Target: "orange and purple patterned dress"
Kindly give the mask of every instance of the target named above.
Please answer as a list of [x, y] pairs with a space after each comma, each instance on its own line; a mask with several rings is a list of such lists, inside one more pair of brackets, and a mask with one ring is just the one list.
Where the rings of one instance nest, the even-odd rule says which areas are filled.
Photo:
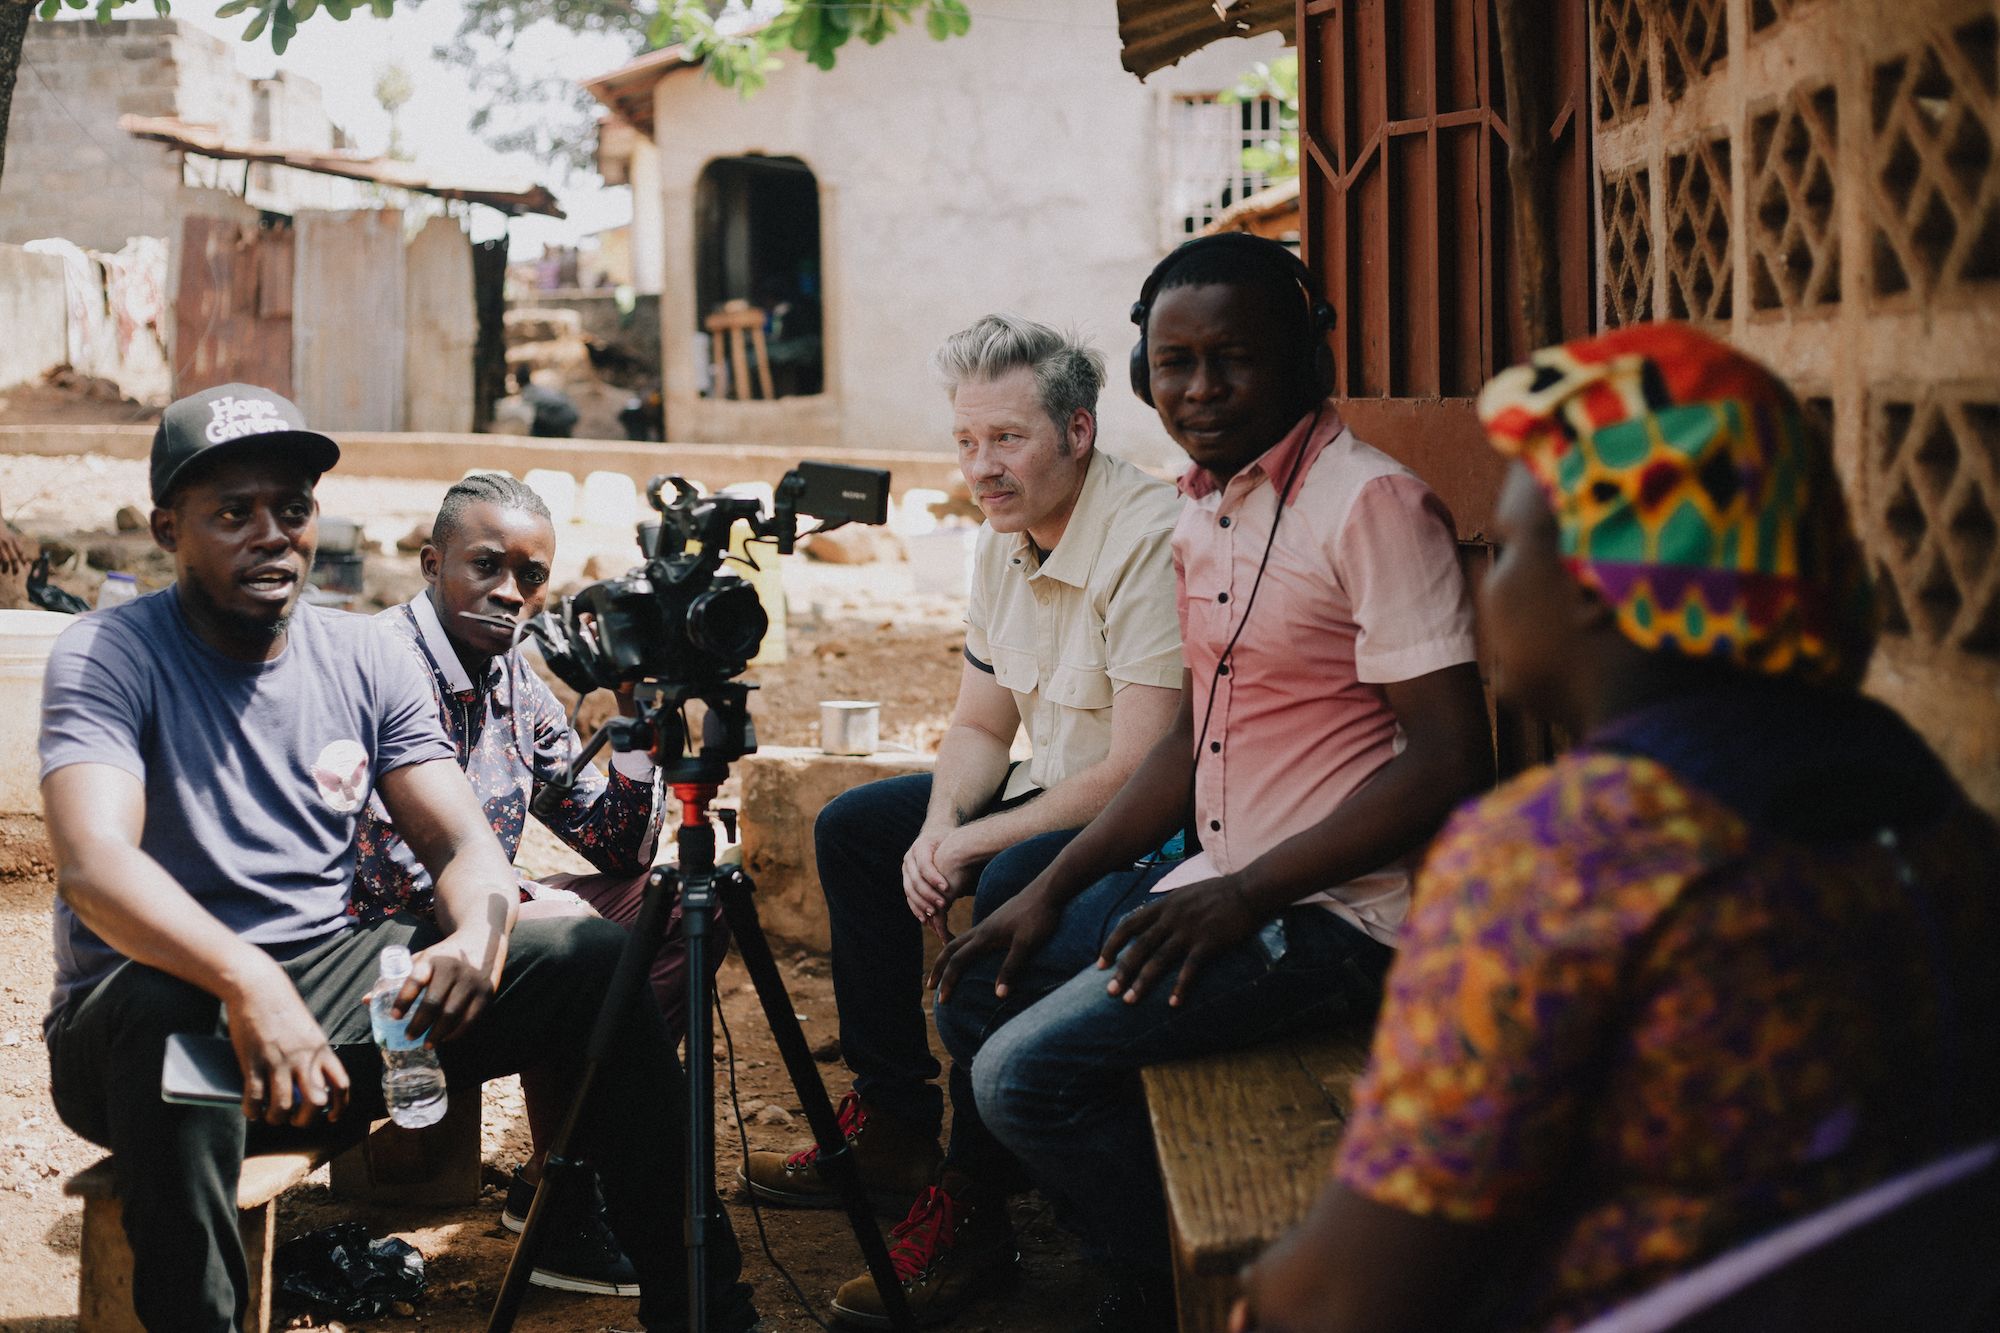
[[2000, 839], [1903, 724], [1876, 704], [1772, 683], [1653, 709], [1464, 809], [1445, 830], [1425, 866], [1335, 1174], [1351, 1191], [1410, 1213], [1494, 1226], [1525, 1258], [1493, 1284], [1493, 1307], [1474, 1327], [1565, 1328], [1757, 1234], [2000, 1124]]

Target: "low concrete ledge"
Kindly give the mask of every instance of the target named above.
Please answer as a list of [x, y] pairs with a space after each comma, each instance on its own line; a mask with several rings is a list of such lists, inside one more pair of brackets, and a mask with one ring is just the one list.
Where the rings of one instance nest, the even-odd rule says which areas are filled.
[[767, 747], [738, 762], [735, 770], [741, 782], [740, 827], [745, 867], [756, 885], [755, 904], [767, 935], [823, 952], [831, 946], [824, 898], [818, 883], [813, 845], [813, 825], [821, 809], [836, 796], [854, 787], [884, 778], [931, 771], [933, 757], [898, 753], [862, 757], [828, 756], [813, 748]]
[[[642, 486], [654, 475], [677, 472], [712, 488], [759, 481], [774, 485], [804, 457], [890, 470], [898, 491], [914, 486], [947, 489], [959, 473], [952, 455], [767, 445], [650, 443], [604, 440], [563, 440], [491, 434], [332, 432], [342, 449], [341, 474], [396, 479], [454, 480], [473, 468], [503, 469], [519, 477], [536, 468], [570, 472], [580, 480], [591, 471], [623, 473]], [[85, 455], [145, 460], [149, 456], [154, 426], [78, 425], [0, 426], [0, 454]]]

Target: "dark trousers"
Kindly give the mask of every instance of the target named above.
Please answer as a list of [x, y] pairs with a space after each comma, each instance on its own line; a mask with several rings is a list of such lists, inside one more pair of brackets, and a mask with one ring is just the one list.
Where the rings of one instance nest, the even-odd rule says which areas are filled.
[[1374, 1021], [1392, 951], [1320, 906], [1293, 906], [1265, 930], [1208, 961], [1178, 1005], [1168, 1004], [1175, 973], [1169, 972], [1134, 1004], [1106, 993], [1110, 974], [1092, 965], [1117, 922], [1152, 900], [1151, 888], [1172, 869], [1164, 865], [1109, 875], [1068, 903], [1054, 936], [1039, 950], [1003, 1000], [992, 991], [1000, 955], [981, 957], [960, 978], [950, 1000], [936, 1006], [937, 1028], [956, 1066], [970, 1068], [976, 1096], [991, 1133], [1029, 1167], [1034, 1182], [1098, 1263], [1125, 1273], [1153, 1270], [1164, 1282], [1170, 1259], [1167, 1212], [1139, 1070], [1149, 1063], [1247, 1046], [1281, 1036]]
[[[872, 1109], [889, 1115], [917, 1133], [940, 1133], [944, 1098], [936, 1083], [940, 1068], [929, 1047], [923, 979], [923, 926], [911, 912], [902, 889], [901, 862], [922, 827], [931, 792], [930, 775], [908, 775], [870, 783], [842, 794], [823, 809], [815, 825], [816, 864], [830, 915], [833, 978], [843, 1056], [855, 1076], [855, 1087]], [[985, 1130], [974, 1101], [968, 1068], [954, 1064], [949, 1079], [953, 1116], [947, 1163], [984, 1183], [1003, 1189], [1020, 1174], [1010, 1154]], [[1036, 836], [996, 856], [982, 869], [974, 894], [974, 919], [978, 921], [1017, 894], [1051, 862], [1077, 831], [1067, 830]]]
[[[54, 1102], [66, 1125], [119, 1155], [125, 1227], [133, 1252], [135, 1309], [147, 1329], [212, 1333], [234, 1329], [247, 1290], [234, 1201], [243, 1155], [306, 1132], [249, 1125], [239, 1109], [175, 1105], [160, 1099], [160, 1078], [167, 1035], [224, 1031], [224, 1015], [216, 997], [156, 969], [128, 962], [67, 1009], [49, 1036]], [[653, 995], [641, 984], [623, 1007], [621, 1026], [579, 1129], [578, 1152], [600, 1163], [609, 1219], [643, 1284], [638, 1317], [650, 1328], [680, 1328], [686, 1308], [682, 1237], [685, 1084]], [[512, 934], [505, 973], [492, 1003], [471, 1029], [438, 1049], [453, 1093], [535, 1064], [580, 1077], [588, 1039], [626, 932], [609, 921], [581, 918], [523, 922]], [[353, 1081], [352, 1102], [343, 1119], [383, 1115], [379, 1058], [361, 999], [377, 977], [379, 951], [394, 942], [419, 950], [440, 938], [435, 925], [405, 913], [361, 926], [284, 963], [283, 969], [319, 1022]], [[711, 1277], [718, 1291], [737, 1279], [741, 1254], [725, 1218], [711, 1230]]]

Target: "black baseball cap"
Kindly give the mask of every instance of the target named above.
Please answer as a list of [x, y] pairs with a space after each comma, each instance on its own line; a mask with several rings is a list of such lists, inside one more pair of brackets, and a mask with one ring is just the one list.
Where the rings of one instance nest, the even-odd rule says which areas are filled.
[[307, 428], [302, 413], [293, 403], [269, 389], [233, 382], [175, 400], [163, 413], [152, 443], [150, 468], [152, 497], [155, 505], [164, 505], [177, 482], [185, 480], [192, 462], [222, 450], [234, 453], [251, 448], [284, 452], [318, 475], [331, 469], [338, 461], [341, 451], [331, 438]]

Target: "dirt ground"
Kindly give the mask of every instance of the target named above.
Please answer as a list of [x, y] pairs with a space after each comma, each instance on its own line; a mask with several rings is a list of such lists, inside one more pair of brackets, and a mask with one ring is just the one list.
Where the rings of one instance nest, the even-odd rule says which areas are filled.
[[[101, 1155], [59, 1123], [50, 1104], [40, 1025], [50, 984], [49, 917], [54, 881], [38, 819], [0, 816], [0, 1275], [0, 1333], [50, 1333], [75, 1329], [80, 1206], [60, 1193], [63, 1180]], [[791, 650], [785, 665], [753, 668], [753, 709], [764, 745], [811, 745], [817, 742], [817, 702], [829, 698], [880, 698], [884, 745], [927, 750], [942, 732], [961, 670], [962, 609], [953, 599], [914, 594], [907, 564], [830, 566], [794, 559], [784, 566]], [[370, 1328], [482, 1329], [514, 1239], [497, 1221], [507, 1174], [527, 1153], [518, 1081], [486, 1085], [482, 1145], [487, 1187], [478, 1207], [438, 1210], [354, 1205], [332, 1197], [323, 1169], [280, 1203], [281, 1240], [348, 1217], [412, 1242], [426, 1257], [429, 1291], [412, 1316], [369, 1324]], [[33, 537], [58, 540], [76, 553], [55, 581], [90, 598], [109, 564], [131, 571], [144, 589], [165, 583], [172, 574], [141, 533], [118, 534], [111, 517], [121, 504], [145, 505], [145, 466], [123, 460], [0, 456], [0, 512]], [[1038, 1199], [1015, 1204], [1023, 1257], [1021, 1283], [977, 1306], [956, 1327], [980, 1333], [1050, 1333], [1077, 1328], [1094, 1301], [1092, 1281]], [[734, 1078], [752, 1148], [799, 1147], [809, 1135], [747, 975], [732, 957], [720, 974], [724, 1015], [735, 1038]], [[396, 553], [394, 541], [431, 515], [446, 484], [333, 476], [320, 486], [324, 512], [355, 517], [383, 550], [369, 556], [363, 610], [403, 600], [421, 585], [413, 556]], [[827, 1298], [863, 1265], [841, 1213], [765, 1209], [762, 1215], [773, 1251], [825, 1319]], [[816, 1327], [758, 1245], [756, 1220], [733, 1184], [740, 1157], [725, 1061], [717, 1060], [717, 1175], [746, 1252], [746, 1270], [772, 1333]], [[787, 988], [834, 1096], [847, 1087], [825, 958], [779, 944]], [[631, 1325], [633, 1302], [532, 1291], [517, 1327], [535, 1333]], [[560, 533], [555, 586], [578, 584], [587, 559], [615, 572], [635, 558], [630, 534], [571, 524]], [[569, 850], [532, 824], [519, 860], [531, 874], [586, 868]]]

